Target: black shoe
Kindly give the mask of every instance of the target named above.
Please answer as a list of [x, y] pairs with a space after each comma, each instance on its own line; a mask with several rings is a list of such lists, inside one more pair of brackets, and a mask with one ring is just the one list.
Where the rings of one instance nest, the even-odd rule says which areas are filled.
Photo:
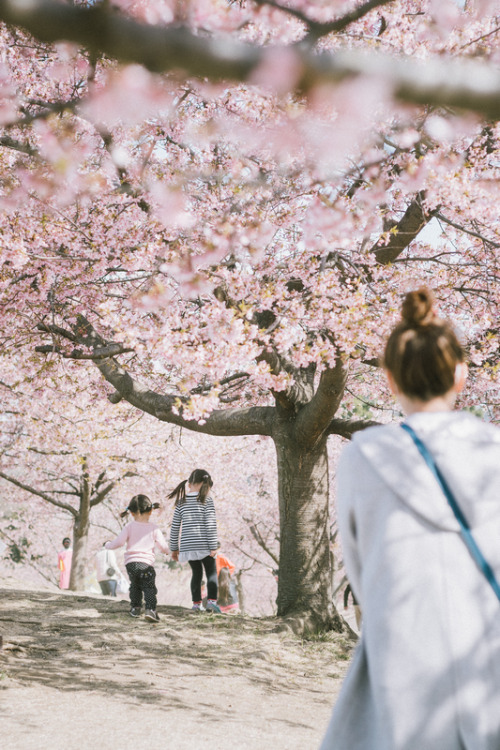
[[145, 613], [145, 619], [146, 619], [153, 622], [159, 622], [160, 620], [159, 616], [155, 610], [146, 610]]
[[141, 607], [131, 607], [129, 612], [130, 616], [135, 617], [139, 617], [141, 613]]

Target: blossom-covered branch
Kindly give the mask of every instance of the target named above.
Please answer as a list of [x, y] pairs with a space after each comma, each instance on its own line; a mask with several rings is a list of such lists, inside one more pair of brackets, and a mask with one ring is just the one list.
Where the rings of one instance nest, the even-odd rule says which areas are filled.
[[[496, 68], [476, 61], [454, 62], [439, 58], [422, 61], [354, 49], [317, 54], [303, 47], [260, 47], [242, 43], [226, 37], [201, 37], [182, 27], [167, 27], [141, 24], [109, 8], [106, 4], [84, 7], [58, 3], [51, 0], [32, 0], [28, 3], [0, 0], [0, 20], [24, 28], [37, 38], [45, 42], [72, 41], [93, 51], [103, 53], [121, 62], [136, 62], [153, 72], [179, 71], [211, 80], [248, 81], [265, 65], [283, 58], [296, 73], [290, 77], [289, 87], [304, 91], [320, 83], [333, 83], [358, 76], [376, 77], [391, 85], [395, 99], [412, 103], [451, 107], [473, 111], [493, 119], [500, 117], [500, 75]], [[290, 55], [295, 57], [295, 66], [290, 66]]]
[[[76, 349], [77, 356], [73, 356], [73, 352], [62, 355], [68, 358], [89, 360], [94, 362], [104, 377], [115, 389], [109, 400], [113, 403], [118, 403], [122, 398], [139, 409], [163, 421], [178, 425], [197, 432], [213, 435], [270, 435], [272, 430], [272, 419], [273, 409], [269, 407], [231, 408], [213, 411], [208, 418], [200, 423], [182, 417], [182, 399], [173, 395], [157, 393], [150, 389], [142, 387], [119, 362], [110, 355], [101, 356], [103, 351], [109, 351], [118, 345], [106, 342], [95, 330], [88, 320], [80, 315], [72, 330], [67, 331], [61, 327], [57, 327], [57, 335], [78, 343], [89, 348], [89, 352], [83, 353]], [[35, 348], [40, 353], [63, 353], [52, 345], [42, 345]], [[45, 332], [51, 332], [51, 326], [43, 325], [38, 328]]]

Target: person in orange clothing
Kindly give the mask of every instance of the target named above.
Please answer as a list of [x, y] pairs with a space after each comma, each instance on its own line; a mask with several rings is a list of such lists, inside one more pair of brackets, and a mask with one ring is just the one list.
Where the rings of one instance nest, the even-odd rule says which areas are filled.
[[233, 611], [239, 608], [236, 586], [232, 578], [235, 571], [235, 566], [225, 555], [218, 553], [216, 557], [216, 567], [218, 579], [218, 604], [222, 612]]
[[235, 565], [225, 556], [220, 553], [217, 553], [216, 560], [216, 564], [217, 576], [224, 567], [228, 569], [231, 576], [235, 573]]
[[60, 573], [59, 580], [59, 589], [69, 589], [73, 549], [71, 549], [71, 540], [67, 537], [63, 539], [63, 550], [58, 553], [58, 568]]

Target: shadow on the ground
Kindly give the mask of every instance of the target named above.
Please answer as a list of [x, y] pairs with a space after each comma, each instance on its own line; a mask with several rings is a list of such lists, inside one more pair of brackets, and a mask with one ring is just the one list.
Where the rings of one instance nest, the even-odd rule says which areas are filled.
[[[227, 677], [258, 686], [271, 697], [274, 692], [289, 693], [305, 689], [315, 691], [319, 675], [336, 679], [349, 656], [352, 644], [345, 636], [333, 633], [316, 640], [304, 642], [293, 635], [275, 632], [276, 620], [272, 618], [257, 619], [236, 615], [212, 615], [170, 606], [159, 607], [160, 623], [155, 624], [129, 617], [129, 602], [105, 597], [60, 593], [0, 590], [0, 632], [4, 644], [0, 659], [0, 672], [7, 680], [0, 681], [0, 689], [8, 684], [9, 680], [28, 685], [38, 684], [55, 689], [78, 692], [82, 690], [115, 697], [132, 706], [160, 703], [172, 709], [192, 709], [196, 697], [198, 715], [217, 719], [212, 693], [223, 690]], [[285, 722], [291, 726], [303, 725], [300, 716]], [[225, 698], [226, 705], [231, 706], [229, 693]]]

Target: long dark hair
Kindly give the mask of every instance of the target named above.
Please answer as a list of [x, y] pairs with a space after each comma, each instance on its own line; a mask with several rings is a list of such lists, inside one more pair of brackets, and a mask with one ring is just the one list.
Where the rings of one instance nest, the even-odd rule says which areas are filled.
[[181, 482], [176, 487], [168, 496], [169, 499], [175, 498], [174, 505], [181, 505], [186, 502], [186, 483], [193, 485], [201, 483], [201, 487], [199, 491], [197, 499], [200, 503], [205, 504], [208, 493], [213, 484], [210, 474], [206, 470], [200, 469], [195, 469], [191, 474], [188, 479]]
[[148, 496], [143, 494], [138, 494], [131, 499], [127, 507], [119, 516], [123, 518], [128, 514], [126, 513], [145, 514], [151, 512], [152, 510], [160, 507], [159, 503], [152, 503]]
[[230, 587], [231, 577], [229, 571], [227, 567], [223, 567], [220, 571], [218, 577], [218, 602], [225, 606], [229, 605], [231, 602], [231, 592]]
[[453, 387], [455, 380], [455, 367], [464, 361], [464, 351], [451, 324], [437, 316], [433, 309], [434, 297], [430, 290], [424, 287], [406, 295], [401, 308], [401, 319], [392, 332], [387, 342], [384, 355], [384, 367], [391, 372], [400, 391], [409, 397], [418, 399], [425, 402], [435, 397], [444, 395]]

